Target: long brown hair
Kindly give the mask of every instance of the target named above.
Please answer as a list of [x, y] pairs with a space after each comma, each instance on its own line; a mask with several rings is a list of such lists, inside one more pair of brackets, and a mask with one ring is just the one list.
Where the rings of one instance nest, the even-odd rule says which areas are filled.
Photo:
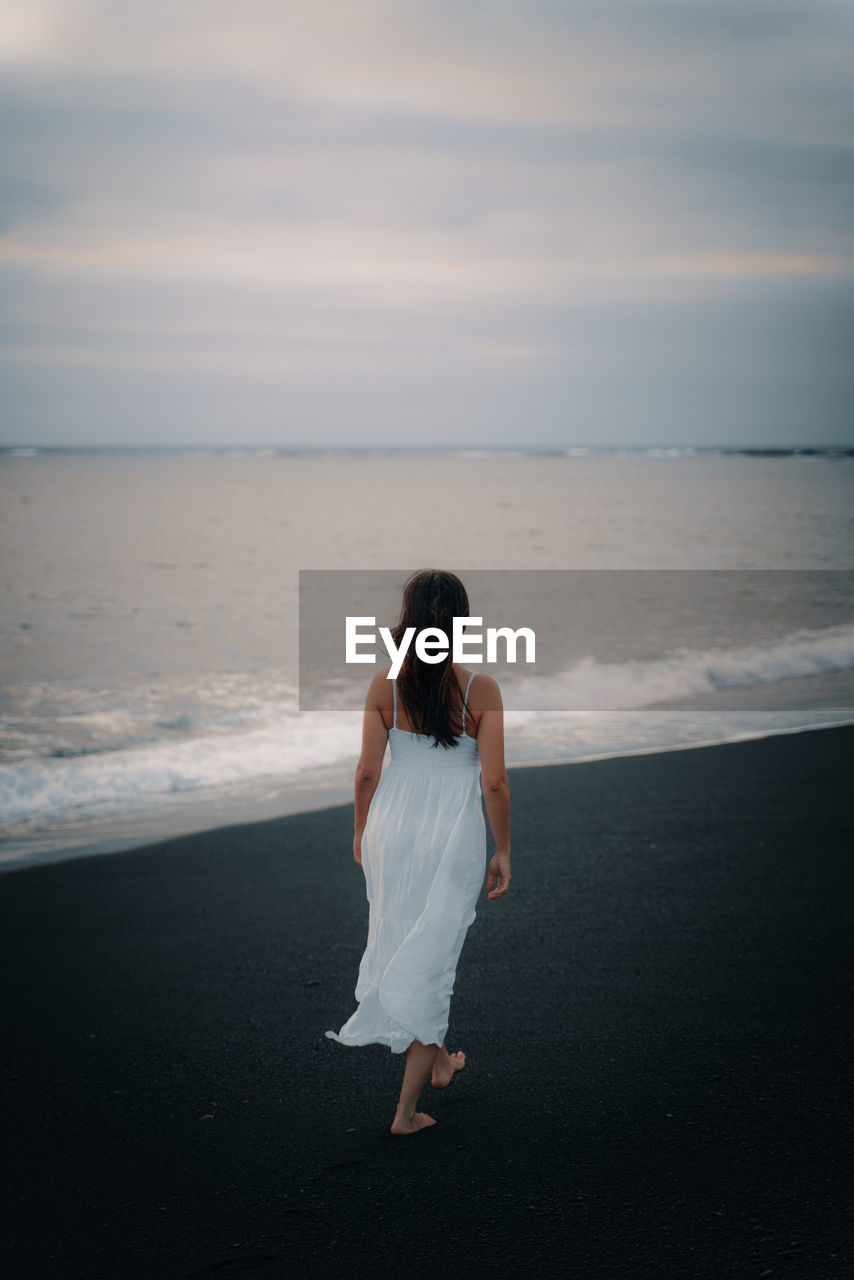
[[405, 584], [399, 624], [391, 631], [395, 645], [399, 645], [407, 627], [415, 627], [416, 635], [425, 628], [440, 628], [449, 638], [449, 653], [438, 663], [425, 663], [416, 657], [414, 636], [397, 679], [398, 693], [414, 731], [435, 737], [434, 746], [455, 747], [462, 730], [462, 696], [453, 670], [451, 644], [454, 617], [469, 617], [469, 603], [466, 590], [460, 579], [450, 572], [437, 570], [421, 570], [412, 575]]

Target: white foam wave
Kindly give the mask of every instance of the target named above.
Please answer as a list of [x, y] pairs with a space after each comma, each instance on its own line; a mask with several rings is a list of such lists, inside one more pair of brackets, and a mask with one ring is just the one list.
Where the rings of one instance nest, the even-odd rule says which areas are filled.
[[801, 629], [775, 641], [730, 648], [713, 648], [703, 651], [680, 648], [652, 659], [633, 660], [619, 664], [605, 664], [588, 655], [568, 669], [552, 677], [538, 678], [523, 676], [514, 682], [513, 704], [543, 710], [630, 710], [733, 688], [778, 681], [787, 678], [840, 671], [854, 667], [854, 624], [843, 624], [818, 630]]
[[[650, 712], [641, 717], [612, 715], [729, 688], [854, 668], [854, 623], [814, 631], [799, 630], [775, 642], [700, 651], [680, 649], [653, 659], [609, 665], [588, 657], [553, 678], [521, 678], [507, 704], [508, 747], [515, 759], [578, 758], [706, 740], [717, 734], [725, 741], [732, 733], [781, 727], [784, 721], [807, 724], [812, 716], [795, 710], [781, 717], [747, 710], [738, 718], [723, 710], [715, 717], [704, 712], [677, 724], [669, 710]], [[201, 797], [269, 779], [272, 791], [291, 792], [316, 770], [330, 770], [336, 784], [351, 771], [359, 751], [361, 712], [297, 712], [292, 704], [273, 706], [260, 696], [251, 718], [229, 719], [227, 732], [213, 722], [184, 725], [194, 736], [91, 749], [50, 757], [39, 756], [0, 766], [0, 815], [8, 831], [16, 827], [30, 829], [68, 814], [76, 822], [89, 815], [150, 807], [180, 795]], [[102, 709], [94, 714], [102, 738], [105, 717], [113, 731], [127, 728]]]
[[174, 743], [161, 743], [67, 758], [32, 760], [0, 767], [0, 814], [9, 822], [29, 815], [126, 802], [136, 802], [147, 797], [226, 786], [268, 777], [280, 777], [284, 790], [306, 770], [358, 755], [361, 718], [360, 713], [339, 713], [334, 718], [306, 713], [287, 717], [248, 732], [202, 737]]

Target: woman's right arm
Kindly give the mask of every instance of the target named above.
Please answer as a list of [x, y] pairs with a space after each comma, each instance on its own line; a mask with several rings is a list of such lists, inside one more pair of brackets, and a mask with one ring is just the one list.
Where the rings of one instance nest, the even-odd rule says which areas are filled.
[[354, 782], [354, 831], [353, 856], [358, 865], [362, 866], [361, 845], [371, 801], [381, 778], [383, 760], [388, 739], [388, 731], [381, 715], [383, 681], [387, 678], [384, 671], [376, 674], [371, 682], [366, 699], [363, 717], [362, 744]]
[[481, 769], [481, 781], [487, 815], [495, 844], [495, 853], [489, 864], [487, 876], [487, 898], [495, 899], [505, 895], [510, 884], [510, 793], [504, 758], [503, 704], [498, 683], [491, 677], [481, 673], [480, 677], [476, 710], [480, 712], [477, 738]]

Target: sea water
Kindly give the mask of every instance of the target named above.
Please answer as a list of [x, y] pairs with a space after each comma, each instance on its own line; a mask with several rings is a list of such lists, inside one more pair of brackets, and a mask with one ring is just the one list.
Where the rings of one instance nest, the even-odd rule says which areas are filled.
[[[507, 716], [508, 765], [658, 751], [854, 720], [854, 615], [852, 611], [854, 460], [851, 450], [779, 451], [661, 449], [449, 450], [303, 450], [247, 449], [128, 450], [5, 449], [0, 454], [3, 607], [0, 619], [0, 867], [131, 847], [169, 835], [348, 800], [360, 736], [359, 712], [298, 711], [298, 585], [300, 569], [481, 570], [816, 570], [813, 598], [781, 591], [777, 608], [757, 621], [749, 596], [693, 629], [690, 644], [675, 645], [665, 619], [649, 614], [636, 627], [637, 644], [613, 653], [615, 602], [585, 630], [585, 644], [538, 694], [537, 707]], [[568, 687], [585, 710], [554, 712], [550, 705], [565, 705]]]

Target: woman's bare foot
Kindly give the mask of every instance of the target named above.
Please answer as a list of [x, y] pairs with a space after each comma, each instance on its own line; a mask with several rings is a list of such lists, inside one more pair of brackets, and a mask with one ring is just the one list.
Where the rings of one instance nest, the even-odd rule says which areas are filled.
[[465, 1067], [465, 1054], [461, 1051], [450, 1054], [443, 1048], [437, 1053], [432, 1070], [431, 1083], [434, 1088], [446, 1088], [450, 1083], [455, 1073]]
[[425, 1113], [416, 1112], [409, 1118], [400, 1118], [396, 1116], [390, 1127], [390, 1132], [397, 1136], [410, 1134], [437, 1123], [435, 1119]]

